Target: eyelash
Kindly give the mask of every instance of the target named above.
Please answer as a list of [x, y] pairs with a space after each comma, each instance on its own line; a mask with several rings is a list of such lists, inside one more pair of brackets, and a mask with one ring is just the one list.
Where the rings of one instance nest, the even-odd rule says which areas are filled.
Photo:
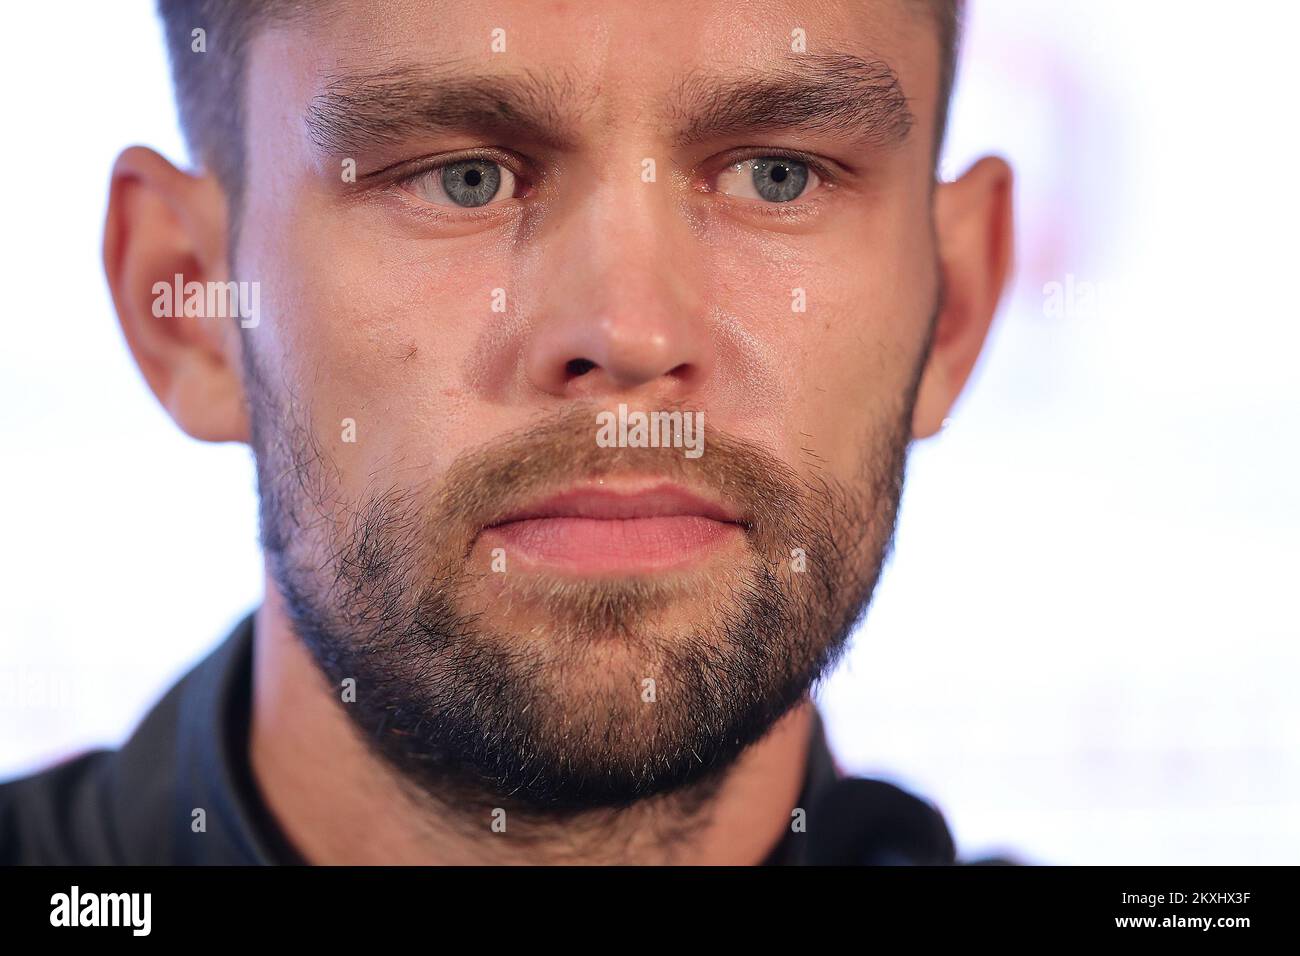
[[[370, 180], [386, 180], [388, 184], [410, 194], [404, 187], [422, 177], [458, 162], [477, 159], [498, 164], [508, 169], [527, 191], [532, 189], [533, 181], [524, 169], [525, 163], [511, 154], [496, 150], [473, 150], [433, 159], [399, 163], [373, 172], [363, 178]], [[804, 197], [785, 203], [766, 203], [745, 199], [738, 200], [717, 191], [711, 181], [723, 172], [738, 163], [763, 158], [784, 158], [804, 163], [817, 174], [822, 189], [835, 189], [839, 178], [826, 164], [810, 154], [782, 148], [742, 147], [729, 151], [724, 160], [711, 162], [712, 172], [708, 175], [709, 185], [700, 191], [718, 195], [758, 208], [764, 212], [782, 213], [805, 203]], [[481, 214], [498, 203], [479, 207], [466, 207], [460, 212]], [[434, 206], [416, 197], [411, 198], [425, 206]]]
[[[729, 151], [728, 158], [717, 167], [712, 175], [716, 176], [724, 170], [738, 163], [765, 158], [781, 158], [799, 161], [814, 171], [824, 186], [830, 187], [837, 183], [838, 177], [827, 165], [816, 157], [799, 151], [780, 148], [750, 147], [743, 147]], [[790, 205], [788, 203], [771, 205]]]
[[523, 163], [514, 156], [503, 151], [476, 150], [439, 157], [434, 160], [418, 160], [413, 164], [404, 162], [372, 173], [367, 178], [382, 178], [387, 180], [388, 184], [401, 188], [424, 176], [442, 169], [455, 163], [470, 160], [480, 160], [497, 164], [507, 169], [527, 188], [531, 188], [532, 181], [523, 168]]

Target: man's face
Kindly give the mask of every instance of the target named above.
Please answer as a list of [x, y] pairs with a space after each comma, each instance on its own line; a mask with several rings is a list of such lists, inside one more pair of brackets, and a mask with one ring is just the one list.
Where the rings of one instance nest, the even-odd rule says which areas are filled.
[[[261, 322], [243, 334], [269, 562], [304, 638], [331, 679], [358, 678], [356, 716], [400, 768], [419, 778], [512, 795], [535, 808], [613, 805], [708, 777], [769, 728], [832, 660], [873, 587], [892, 530], [916, 391], [939, 294], [930, 204], [939, 51], [933, 22], [922, 4], [701, 0], [688, 4], [486, 0], [475, 4], [379, 2], [259, 33], [248, 54], [245, 195], [236, 258], [238, 277], [261, 282]], [[703, 450], [608, 446], [596, 414], [676, 410], [703, 424]]]

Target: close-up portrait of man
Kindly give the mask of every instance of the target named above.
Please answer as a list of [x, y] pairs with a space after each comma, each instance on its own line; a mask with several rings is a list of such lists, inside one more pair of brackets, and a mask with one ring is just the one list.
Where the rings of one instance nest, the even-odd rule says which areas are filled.
[[[1184, 100], [1176, 81], [1214, 23], [1119, 6], [958, 0], [151, 0], [121, 15], [97, 8], [76, 82], [16, 96], [12, 126], [25, 144], [53, 136], [40, 188], [14, 190], [16, 316], [32, 315], [24, 288], [37, 285], [67, 323], [15, 323], [15, 339], [58, 361], [6, 360], [7, 434], [11, 548], [0, 698], [0, 862], [13, 865], [405, 866], [943, 867], [1016, 879], [1036, 864], [1276, 862], [1299, 847], [1287, 834], [1300, 768], [1287, 737], [1296, 642], [1282, 610], [1288, 451], [1272, 438], [1297, 392], [1278, 372], [1293, 336], [1236, 276], [1281, 258], [1262, 178], [1241, 174], [1237, 195], [1201, 187], [1229, 147], [1205, 143], [1204, 116], [1224, 117], [1218, 86]], [[1079, 904], [1104, 923], [1211, 888], [1248, 914], [1251, 885], [1226, 878], [1200, 885], [1113, 880]], [[100, 881], [57, 877], [50, 926], [107, 925]], [[1259, 137], [1274, 136], [1264, 101], [1240, 107]], [[1263, 57], [1235, 57], [1252, 89], [1266, 87]], [[68, 251], [54, 280], [35, 250]], [[1241, 336], [1198, 334], [1232, 316]], [[1174, 919], [1242, 915], [1189, 908]]]
[[[117, 863], [800, 863], [830, 804], [805, 806], [836, 778], [809, 694], [866, 608], [891, 539], [909, 445], [938, 431], [977, 358], [1010, 266], [1011, 170], [988, 158], [951, 183], [935, 180], [958, 36], [957, 0], [667, 4], [648, 19], [639, 5], [597, 2], [161, 2], [181, 119], [201, 168], [186, 172], [142, 146], [123, 151], [113, 169], [103, 264], [126, 340], [145, 380], [176, 424], [195, 439], [248, 443], [256, 457], [267, 597], [215, 655], [176, 688], [118, 753], [95, 755], [0, 790], [0, 803], [18, 822], [5, 854], [18, 861]], [[919, 862], [952, 862], [952, 843], [934, 817]], [[205, 832], [191, 829], [192, 808], [206, 807]]]

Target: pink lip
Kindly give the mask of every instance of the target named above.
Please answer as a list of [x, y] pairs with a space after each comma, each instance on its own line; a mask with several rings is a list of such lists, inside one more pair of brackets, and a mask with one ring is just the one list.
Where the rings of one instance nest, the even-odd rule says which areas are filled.
[[505, 545], [508, 553], [523, 556], [528, 562], [586, 574], [663, 570], [695, 562], [744, 530], [740, 517], [735, 511], [674, 485], [661, 483], [636, 489], [624, 486], [586, 484], [546, 498], [505, 515], [486, 528], [482, 534]]

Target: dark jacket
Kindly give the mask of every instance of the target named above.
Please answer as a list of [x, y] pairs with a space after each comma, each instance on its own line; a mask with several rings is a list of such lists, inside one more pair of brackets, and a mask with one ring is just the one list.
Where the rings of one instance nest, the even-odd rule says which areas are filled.
[[[258, 794], [248, 760], [253, 618], [251, 613], [209, 654], [163, 696], [120, 749], [90, 751], [32, 775], [0, 784], [0, 864], [300, 864], [304, 862], [287, 842]], [[799, 806], [807, 809], [805, 832], [788, 832], [766, 861], [770, 866], [821, 863], [954, 863], [952, 839], [940, 813], [923, 801], [885, 782], [843, 779], [834, 762], [817, 714]], [[206, 813], [206, 831], [197, 833], [191, 828], [195, 809]]]

